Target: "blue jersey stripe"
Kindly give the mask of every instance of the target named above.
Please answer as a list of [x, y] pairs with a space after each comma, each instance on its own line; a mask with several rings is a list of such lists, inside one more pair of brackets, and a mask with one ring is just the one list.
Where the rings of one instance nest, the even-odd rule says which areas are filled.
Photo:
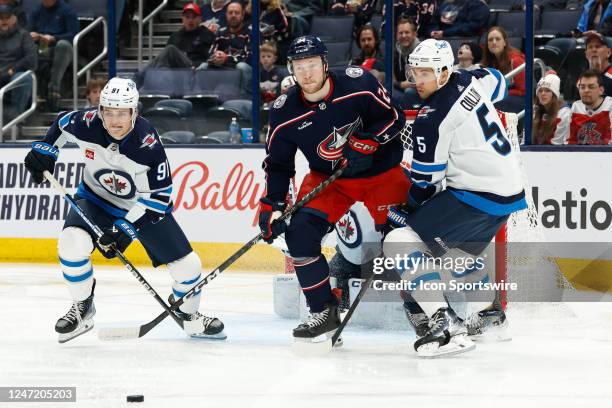
[[442, 171], [446, 169], [447, 165], [446, 163], [442, 164], [424, 164], [413, 161], [411, 167], [411, 169], [419, 172], [428, 172], [432, 173], [433, 172]]
[[81, 182], [77, 190], [76, 195], [87, 200], [91, 202], [102, 209], [109, 214], [117, 218], [124, 218], [128, 211], [122, 210], [107, 203], [97, 196], [86, 189]]
[[159, 203], [141, 198], [140, 197], [137, 201], [154, 210], [166, 213], [168, 207], [167, 205], [163, 205]]
[[527, 208], [526, 198], [522, 197], [513, 202], [507, 203], [499, 203], [470, 192], [462, 190], [457, 190], [453, 189], [449, 190], [457, 199], [488, 214], [499, 216], [507, 215]]

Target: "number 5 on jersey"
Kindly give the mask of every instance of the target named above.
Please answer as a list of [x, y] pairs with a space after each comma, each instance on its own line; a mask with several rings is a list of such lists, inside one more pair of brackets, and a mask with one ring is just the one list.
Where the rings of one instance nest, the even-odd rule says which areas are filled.
[[511, 152], [511, 147], [510, 143], [496, 122], [489, 123], [486, 117], [489, 112], [487, 105], [483, 104], [477, 109], [476, 113], [486, 141], [488, 142], [491, 138], [496, 137], [491, 143], [491, 145], [500, 155], [505, 156]]

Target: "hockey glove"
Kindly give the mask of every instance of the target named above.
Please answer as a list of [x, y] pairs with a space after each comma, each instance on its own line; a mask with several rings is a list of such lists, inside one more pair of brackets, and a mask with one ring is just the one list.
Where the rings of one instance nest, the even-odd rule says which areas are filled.
[[26, 169], [29, 171], [33, 179], [37, 183], [42, 183], [44, 179], [43, 171], [47, 170], [53, 175], [55, 163], [59, 154], [59, 150], [55, 147], [49, 144], [42, 142], [33, 142], [31, 151], [26, 156], [24, 161]]
[[349, 139], [343, 149], [343, 155], [346, 161], [346, 168], [343, 175], [350, 177], [366, 171], [371, 168], [373, 161], [373, 155], [378, 148], [379, 144], [375, 139], [375, 134], [358, 131], [357, 130]]
[[282, 202], [275, 202], [264, 196], [260, 201], [259, 225], [263, 234], [263, 238], [267, 243], [271, 244], [275, 238], [282, 234], [286, 231], [287, 225], [285, 221], [278, 219], [282, 214], [286, 207], [286, 203]]
[[115, 257], [115, 250], [118, 250], [123, 253], [136, 237], [136, 228], [130, 223], [123, 219], [117, 219], [111, 227], [104, 229], [103, 235], [98, 238], [98, 244], [102, 254], [107, 258], [110, 259]]

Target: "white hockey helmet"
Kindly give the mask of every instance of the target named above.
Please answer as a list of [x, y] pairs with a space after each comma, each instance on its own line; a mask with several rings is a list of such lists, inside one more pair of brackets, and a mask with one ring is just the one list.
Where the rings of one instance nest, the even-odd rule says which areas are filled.
[[133, 128], [138, 114], [137, 109], [138, 109], [139, 93], [135, 83], [130, 79], [115, 77], [107, 82], [100, 94], [100, 100], [98, 109], [98, 113], [102, 121], [105, 128], [104, 120], [101, 113], [104, 108], [128, 108], [132, 110], [132, 126], [130, 132]]
[[419, 44], [416, 48], [409, 56], [409, 61], [405, 71], [409, 73], [410, 68], [432, 68], [438, 82], [438, 88], [445, 84], [439, 84], [439, 79], [442, 73], [447, 70], [450, 76], [453, 70], [454, 60], [454, 55], [451, 46], [446, 40], [426, 39]]

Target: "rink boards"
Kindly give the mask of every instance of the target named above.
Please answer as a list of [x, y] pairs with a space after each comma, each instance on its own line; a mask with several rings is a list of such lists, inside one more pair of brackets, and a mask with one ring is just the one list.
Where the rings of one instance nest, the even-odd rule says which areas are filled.
[[[609, 176], [612, 172], [611, 148], [543, 148], [531, 147], [522, 154], [531, 189], [548, 241], [563, 243], [554, 255], [567, 276], [586, 270], [612, 285], [612, 278], [606, 277], [612, 255], [609, 244], [612, 240], [612, 191], [609, 187]], [[208, 268], [216, 266], [244, 243], [257, 234], [257, 213], [258, 201], [265, 189], [264, 175], [261, 164], [265, 154], [263, 149], [256, 146], [219, 148], [206, 146], [198, 148], [166, 148], [173, 169], [175, 216]], [[34, 186], [22, 163], [27, 147], [0, 147], [0, 262], [56, 262], [56, 239], [67, 207], [49, 185]], [[257, 245], [236, 265], [236, 269], [248, 270], [283, 271], [284, 257], [276, 250], [265, 245]], [[68, 148], [62, 150], [56, 172], [57, 179], [73, 192], [80, 181], [85, 152]], [[135, 263], [148, 264], [148, 260], [140, 245], [132, 245], [127, 254]], [[304, 160], [298, 160], [296, 179], [298, 183], [308, 169]], [[97, 262], [108, 262], [100, 257]]]

